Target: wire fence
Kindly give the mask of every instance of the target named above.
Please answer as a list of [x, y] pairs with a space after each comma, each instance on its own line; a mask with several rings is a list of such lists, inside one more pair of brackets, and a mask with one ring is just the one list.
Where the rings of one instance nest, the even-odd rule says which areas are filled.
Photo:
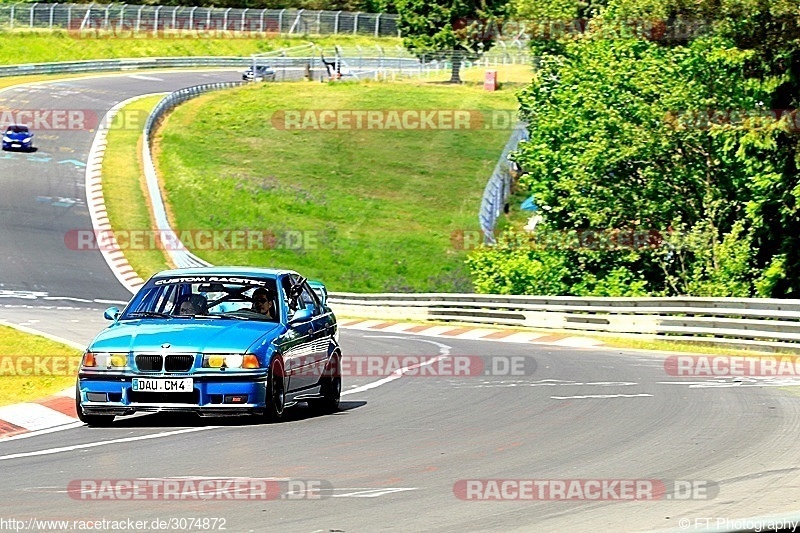
[[197, 34], [210, 37], [249, 37], [267, 34], [325, 35], [368, 35], [376, 37], [398, 37], [397, 15], [389, 14], [337, 11], [320, 11], [299, 9], [255, 9], [108, 4], [17, 3], [0, 5], [0, 28], [15, 29], [65, 29], [87, 38], [97, 35], [131, 36], [145, 34]]

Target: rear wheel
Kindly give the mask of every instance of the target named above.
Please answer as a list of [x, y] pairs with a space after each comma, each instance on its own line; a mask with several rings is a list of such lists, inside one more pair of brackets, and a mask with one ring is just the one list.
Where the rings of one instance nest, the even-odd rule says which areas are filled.
[[266, 387], [265, 408], [262, 417], [265, 421], [272, 422], [277, 422], [281, 420], [283, 416], [285, 405], [284, 368], [282, 360], [278, 357], [274, 357], [271, 364], [265, 387]]
[[341, 355], [337, 352], [331, 358], [320, 381], [320, 392], [322, 399], [318, 401], [318, 407], [320, 411], [327, 413], [336, 412], [339, 407], [342, 383], [341, 378]]
[[80, 401], [80, 392], [76, 385], [76, 399], [75, 397], [77, 415], [80, 421], [92, 426], [97, 426], [102, 427], [110, 425], [113, 421], [115, 417], [114, 415], [88, 415], [83, 413]]

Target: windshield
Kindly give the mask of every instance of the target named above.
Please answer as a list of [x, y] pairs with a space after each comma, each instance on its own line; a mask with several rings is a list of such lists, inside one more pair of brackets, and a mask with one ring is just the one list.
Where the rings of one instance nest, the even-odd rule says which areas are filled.
[[8, 126], [7, 133], [28, 133], [29, 131], [28, 127], [26, 126], [16, 125]]
[[[119, 319], [178, 318], [189, 318], [208, 317], [250, 320], [277, 321], [277, 319], [254, 310], [253, 305], [254, 294], [258, 289], [261, 294], [265, 289], [273, 299], [277, 289], [275, 279], [262, 279], [224, 278], [209, 276], [190, 278], [164, 278], [153, 280], [137, 294]], [[277, 301], [273, 301], [273, 305], [277, 307]]]

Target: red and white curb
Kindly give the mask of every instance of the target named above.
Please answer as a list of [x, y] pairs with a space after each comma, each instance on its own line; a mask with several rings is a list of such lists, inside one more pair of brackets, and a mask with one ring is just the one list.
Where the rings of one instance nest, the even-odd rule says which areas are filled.
[[74, 387], [50, 397], [32, 402], [11, 405], [0, 407], [0, 440], [24, 434], [35, 432], [43, 432], [50, 429], [67, 425], [81, 425], [77, 418], [75, 407]]
[[[110, 109], [99, 125], [89, 153], [85, 176], [87, 203], [95, 235], [103, 235], [101, 251], [103, 257], [119, 282], [132, 293], [136, 292], [144, 283], [129, 264], [112, 232], [104, 200], [102, 188], [102, 165], [107, 143], [106, 137], [114, 116], [125, 106], [139, 99], [152, 96], [158, 93], [137, 96], [119, 103]], [[100, 243], [102, 239], [97, 238], [96, 242]]]
[[581, 348], [589, 348], [605, 345], [602, 341], [596, 339], [560, 334], [553, 334], [506, 329], [494, 329], [466, 326], [438, 325], [430, 325], [381, 320], [361, 319], [343, 319], [338, 321], [339, 326], [346, 329], [350, 329], [391, 333], [399, 333], [455, 339], [490, 341], [512, 343], [528, 343]]

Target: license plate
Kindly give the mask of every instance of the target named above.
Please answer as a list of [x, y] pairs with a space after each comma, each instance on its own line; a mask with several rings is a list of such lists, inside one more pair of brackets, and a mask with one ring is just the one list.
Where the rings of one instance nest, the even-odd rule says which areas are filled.
[[21, 144], [17, 143], [13, 143], [10, 145], [14, 148], [20, 148], [21, 146]]
[[132, 390], [138, 392], [193, 392], [193, 381], [191, 378], [173, 379], [150, 379], [132, 378]]

